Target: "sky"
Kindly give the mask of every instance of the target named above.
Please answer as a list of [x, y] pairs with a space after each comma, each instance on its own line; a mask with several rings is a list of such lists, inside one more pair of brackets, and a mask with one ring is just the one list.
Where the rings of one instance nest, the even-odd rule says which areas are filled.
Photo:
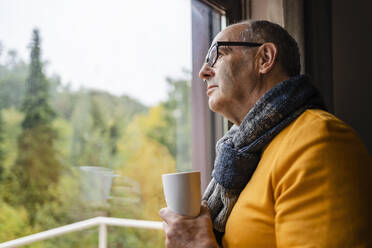
[[148, 0], [135, 1], [125, 0], [0, 0], [0, 40], [6, 50], [15, 49], [23, 60], [29, 61], [29, 51], [28, 46], [33, 28], [39, 28], [42, 41], [42, 59], [48, 62], [45, 68], [47, 75], [59, 74], [64, 85], [70, 84], [72, 89], [78, 89], [82, 87], [106, 90], [116, 95], [126, 94], [139, 100], [148, 105], [152, 105], [166, 98], [166, 77], [179, 78], [190, 78], [190, 75], [185, 74], [184, 70], [191, 71], [191, 0], [162, 0], [158, 1]]

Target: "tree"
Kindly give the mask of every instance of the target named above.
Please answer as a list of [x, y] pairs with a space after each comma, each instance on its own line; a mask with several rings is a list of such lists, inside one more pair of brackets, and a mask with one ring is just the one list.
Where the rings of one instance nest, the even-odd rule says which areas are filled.
[[18, 53], [9, 51], [8, 53], [7, 62], [4, 64], [0, 64], [0, 109], [14, 107], [18, 109], [21, 107], [22, 102], [25, 90], [25, 83], [27, 78], [28, 70], [28, 65], [18, 58], [14, 56]]
[[15, 183], [13, 185], [13, 192], [18, 195], [18, 199], [16, 203], [25, 206], [30, 214], [31, 223], [33, 222], [37, 209], [45, 203], [55, 200], [52, 193], [54, 188], [57, 185], [62, 167], [57, 155], [54, 144], [57, 138], [57, 134], [52, 125], [52, 121], [56, 115], [49, 102], [49, 83], [43, 72], [43, 65], [41, 61], [41, 55], [39, 31], [35, 29], [32, 34], [31, 51], [31, 60], [28, 79], [27, 79], [25, 96], [21, 108], [25, 115], [22, 125], [22, 132], [18, 139], [18, 157], [12, 169]]
[[159, 125], [161, 122], [147, 131], [147, 135], [167, 147], [173, 157], [176, 159], [177, 169], [181, 171], [191, 168], [191, 108], [190, 92], [191, 88], [189, 80], [181, 79], [178, 80], [167, 78], [168, 89], [168, 99], [162, 104], [161, 119], [163, 120], [161, 125]]
[[[4, 135], [3, 137], [4, 129], [4, 123], [2, 113], [0, 109], [0, 186], [2, 181], [4, 169], [4, 154], [3, 147]], [[0, 189], [1, 191], [1, 187]]]
[[[0, 200], [0, 222], [2, 223], [0, 226], [0, 242], [3, 242], [18, 238], [20, 235], [25, 236], [40, 231], [38, 228], [33, 228], [29, 226], [28, 214], [26, 210], [22, 207], [14, 208], [6, 203]], [[39, 243], [28, 246], [30, 248], [40, 248], [43, 246]]]
[[[162, 174], [176, 171], [176, 164], [174, 159], [166, 146], [147, 134], [154, 133], [153, 130], [163, 130], [167, 123], [163, 118], [165, 110], [161, 104], [151, 108], [149, 112], [145, 114], [138, 114], [128, 125], [123, 135], [118, 142], [118, 152], [122, 157], [121, 174], [131, 179], [129, 182], [133, 180], [137, 182], [140, 186], [140, 196], [134, 193], [129, 191], [122, 192], [124, 198], [121, 206], [116, 208], [111, 208], [111, 214], [117, 217], [150, 220], [160, 220], [158, 214], [158, 210], [166, 205], [164, 200], [161, 179]], [[138, 230], [129, 231], [124, 229], [124, 234], [121, 241], [128, 246], [139, 247], [164, 247], [164, 238], [161, 232], [149, 232], [143, 233]], [[116, 203], [114, 199], [111, 205], [120, 204], [120, 201]], [[138, 197], [139, 202], [134, 201]], [[116, 236], [118, 234], [111, 234]], [[131, 198], [134, 200], [132, 203]]]
[[44, 74], [43, 71], [41, 59], [40, 42], [39, 31], [34, 28], [31, 46], [31, 60], [29, 72], [29, 76], [27, 80], [26, 91], [24, 100], [22, 106], [22, 110], [26, 115], [22, 125], [24, 129], [30, 129], [41, 126], [45, 125], [49, 125], [56, 115], [49, 103], [49, 83]]

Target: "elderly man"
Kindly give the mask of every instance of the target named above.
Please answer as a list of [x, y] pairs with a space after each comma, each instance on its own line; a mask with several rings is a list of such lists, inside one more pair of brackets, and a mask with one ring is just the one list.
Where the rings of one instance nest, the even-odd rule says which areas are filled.
[[211, 181], [203, 196], [203, 202], [200, 215], [194, 219], [178, 215], [166, 208], [160, 209], [160, 215], [163, 219], [167, 248], [184, 247], [313, 247], [372, 247], [372, 159], [356, 133], [344, 123], [326, 111], [319, 93], [311, 84], [306, 76], [300, 74], [300, 59], [297, 45], [293, 38], [280, 26], [266, 21], [246, 21], [226, 28], [215, 37], [199, 76], [207, 83], [210, 108], [230, 120], [234, 125], [217, 144], [217, 155]]

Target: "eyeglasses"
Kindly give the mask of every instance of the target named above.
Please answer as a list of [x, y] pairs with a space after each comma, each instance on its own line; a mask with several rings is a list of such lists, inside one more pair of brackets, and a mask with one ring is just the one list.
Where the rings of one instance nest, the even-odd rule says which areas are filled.
[[211, 67], [213, 67], [217, 60], [220, 54], [219, 51], [218, 52], [220, 46], [240, 46], [255, 47], [263, 45], [261, 44], [263, 43], [245, 42], [233, 42], [221, 41], [217, 41], [217, 42], [213, 44], [208, 53], [206, 57], [205, 63], [206, 63]]

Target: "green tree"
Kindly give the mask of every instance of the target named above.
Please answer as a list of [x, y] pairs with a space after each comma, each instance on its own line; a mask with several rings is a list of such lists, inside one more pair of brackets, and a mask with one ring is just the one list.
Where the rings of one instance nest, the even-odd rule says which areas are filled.
[[155, 126], [147, 131], [147, 135], [167, 147], [173, 157], [176, 159], [177, 169], [181, 171], [191, 168], [191, 104], [190, 96], [191, 98], [190, 89], [191, 91], [190, 81], [185, 79], [178, 79], [178, 80], [167, 78], [168, 90], [168, 99], [161, 104], [164, 110], [161, 117], [164, 120], [162, 125]]
[[[1, 185], [2, 180], [3, 179], [4, 167], [4, 153], [3, 149], [4, 135], [4, 123], [2, 113], [0, 109], [0, 185]], [[1, 190], [1, 186], [0, 187], [0, 191]]]
[[13, 107], [20, 109], [24, 95], [25, 89], [25, 84], [28, 72], [28, 65], [21, 60], [17, 58], [17, 53], [9, 51], [8, 53], [7, 62], [4, 64], [0, 64], [0, 109], [8, 108]]
[[[58, 100], [57, 109], [62, 116], [70, 116], [70, 122], [73, 128], [73, 133], [71, 149], [71, 163], [77, 165], [95, 165], [113, 168], [119, 165], [117, 153], [117, 143], [127, 125], [137, 113], [146, 112], [147, 108], [139, 102], [126, 96], [117, 97], [106, 92], [97, 90], [80, 90], [76, 93], [63, 88], [63, 99], [71, 99], [70, 103], [74, 103], [70, 108], [61, 97], [62, 95], [57, 96]], [[67, 109], [71, 109], [71, 113], [67, 115], [62, 113]]]
[[18, 139], [18, 156], [15, 164], [12, 170], [14, 178], [13, 191], [18, 197], [16, 203], [25, 206], [30, 214], [32, 224], [38, 208], [49, 202], [54, 200], [53, 188], [57, 185], [60, 175], [62, 167], [57, 155], [54, 144], [57, 138], [57, 134], [52, 125], [52, 121], [56, 115], [49, 102], [49, 83], [43, 72], [43, 65], [41, 61], [41, 55], [39, 31], [35, 29], [32, 34], [31, 51], [31, 60], [27, 82], [25, 96], [21, 108], [25, 115], [22, 125], [22, 132]]
[[[114, 197], [116, 192], [119, 199], [111, 201], [112, 206], [110, 214], [117, 217], [160, 221], [158, 214], [158, 210], [166, 205], [164, 200], [161, 179], [162, 174], [176, 171], [175, 162], [174, 158], [170, 153], [168, 148], [153, 138], [148, 136], [149, 133], [153, 133], [153, 130], [163, 130], [167, 122], [163, 119], [165, 110], [162, 104], [154, 107], [150, 108], [149, 112], [145, 114], [138, 114], [128, 125], [124, 133], [118, 142], [118, 152], [122, 157], [121, 174], [132, 180], [128, 180], [129, 185], [133, 180], [140, 185], [140, 189], [139, 193], [128, 191], [115, 192], [115, 186], [112, 190]], [[118, 241], [132, 247], [164, 247], [164, 237], [162, 232], [144, 232], [140, 230], [124, 230], [111, 235]], [[122, 196], [123, 198], [119, 201]]]
[[41, 61], [41, 56], [40, 39], [39, 32], [36, 28], [33, 31], [31, 46], [30, 44], [31, 52], [31, 60], [25, 95], [25, 97], [22, 105], [22, 109], [26, 115], [22, 125], [24, 129], [30, 129], [41, 126], [45, 125], [49, 125], [56, 115], [54, 111], [49, 103], [49, 83], [45, 76], [43, 72], [43, 65]]
[[108, 132], [108, 127], [107, 120], [108, 118], [103, 111], [101, 105], [99, 101], [99, 95], [96, 94], [96, 92], [90, 92], [89, 97], [89, 118], [90, 122], [85, 128], [88, 132], [85, 136], [85, 144], [82, 156], [82, 163], [105, 167], [110, 167], [110, 146], [108, 140], [109, 139]]
[[[21, 236], [25, 236], [40, 231], [36, 228], [32, 228], [29, 224], [28, 214], [26, 210], [22, 207], [14, 208], [6, 203], [0, 200], [0, 223], [2, 223], [0, 226], [0, 242], [3, 242], [18, 238]], [[43, 247], [41, 243], [35, 243], [26, 247], [33, 248], [39, 248]]]

